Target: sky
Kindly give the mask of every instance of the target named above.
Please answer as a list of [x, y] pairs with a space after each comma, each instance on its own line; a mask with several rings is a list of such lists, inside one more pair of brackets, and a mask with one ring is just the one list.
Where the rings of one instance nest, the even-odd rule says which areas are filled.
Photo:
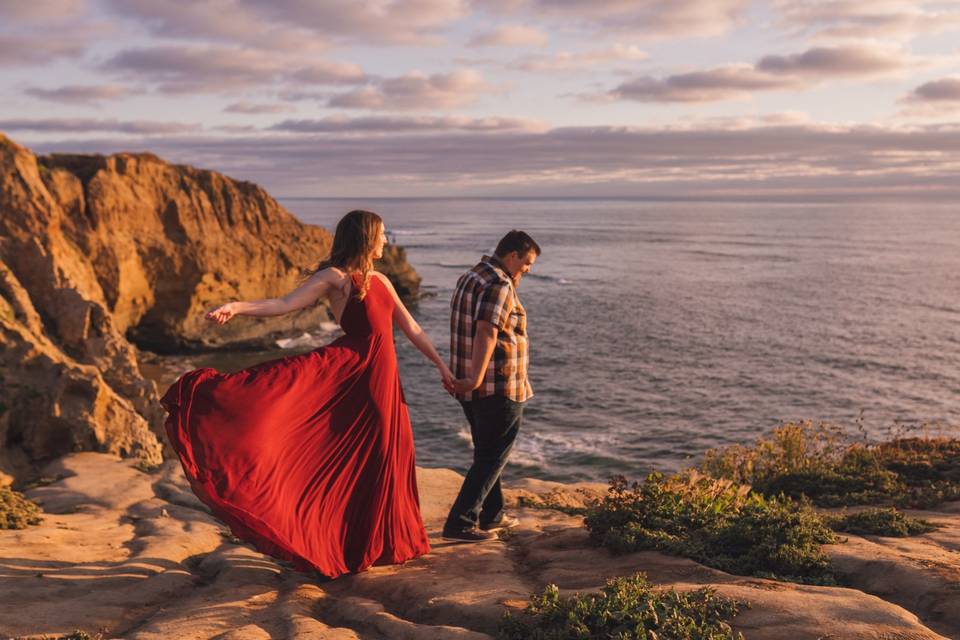
[[39, 153], [149, 151], [169, 160], [215, 170], [263, 185], [275, 196], [332, 197], [537, 196], [723, 200], [824, 201], [864, 199], [955, 200], [960, 192], [960, 0], [934, 2], [889, 0], [371, 0], [0, 0], [0, 132]]

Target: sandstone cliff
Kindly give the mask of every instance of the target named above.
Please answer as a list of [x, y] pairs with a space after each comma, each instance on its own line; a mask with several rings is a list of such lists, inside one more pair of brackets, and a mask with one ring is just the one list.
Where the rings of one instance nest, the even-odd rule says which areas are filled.
[[[163, 352], [269, 343], [278, 333], [308, 331], [330, 317], [324, 303], [284, 317], [267, 319], [240, 317], [219, 328], [203, 320], [203, 312], [224, 301], [278, 296], [290, 290], [329, 252], [331, 233], [319, 227], [301, 223], [257, 185], [233, 180], [215, 172], [168, 163], [150, 154], [118, 154], [110, 156], [54, 155], [40, 158], [0, 134], [0, 321], [3, 356], [0, 363], [0, 473], [22, 472], [32, 463], [75, 450], [96, 450], [159, 460], [162, 413], [154, 384], [142, 378], [136, 360], [137, 347]], [[388, 272], [403, 295], [416, 296], [419, 281], [399, 248], [390, 247], [380, 267]]]

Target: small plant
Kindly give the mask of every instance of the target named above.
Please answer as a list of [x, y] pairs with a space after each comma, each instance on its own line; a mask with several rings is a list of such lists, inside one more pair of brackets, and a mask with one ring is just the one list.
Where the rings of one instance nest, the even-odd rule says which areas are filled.
[[668, 478], [654, 472], [642, 483], [628, 484], [624, 477], [612, 479], [608, 495], [591, 509], [585, 520], [593, 541], [615, 552], [622, 553], [643, 550], [657, 550], [688, 557], [704, 564], [732, 573], [820, 584], [834, 584], [836, 580], [821, 545], [839, 541], [808, 502], [797, 502], [784, 498], [767, 498], [728, 480], [718, 480], [693, 472]]
[[500, 625], [499, 640], [587, 640], [595, 638], [628, 640], [742, 640], [742, 635], [733, 631], [727, 622], [737, 614], [742, 603], [717, 596], [713, 590], [704, 588], [688, 592], [655, 590], [643, 574], [609, 580], [598, 594], [577, 594], [569, 598], [562, 598], [556, 585], [548, 585], [542, 594], [532, 596], [528, 608], [517, 614], [506, 614]]
[[902, 512], [894, 508], [875, 508], [853, 513], [827, 516], [826, 521], [829, 526], [836, 531], [860, 535], [873, 535], [893, 537], [904, 537], [922, 534], [935, 530], [937, 526], [926, 520], [907, 516]]
[[104, 636], [103, 634], [99, 632], [93, 635], [79, 629], [73, 631], [70, 633], [60, 637], [60, 640], [103, 640]]
[[231, 531], [227, 529], [220, 529], [219, 533], [225, 540], [231, 544], [240, 545], [244, 544], [244, 541], [238, 537]]
[[163, 463], [156, 464], [148, 461], [142, 458], [141, 458], [132, 466], [137, 470], [147, 474], [155, 474], [163, 468]]
[[20, 493], [7, 486], [0, 488], [0, 529], [24, 529], [28, 526], [38, 524], [43, 520], [40, 516], [41, 511], [39, 507]]

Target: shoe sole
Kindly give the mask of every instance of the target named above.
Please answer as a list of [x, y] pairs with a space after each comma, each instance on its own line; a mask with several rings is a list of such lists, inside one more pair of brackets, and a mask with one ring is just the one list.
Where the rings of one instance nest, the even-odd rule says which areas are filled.
[[453, 542], [473, 544], [471, 543], [480, 543], [498, 541], [499, 539], [498, 537], [494, 536], [490, 538], [478, 539], [469, 539], [457, 538], [453, 537], [441, 536], [442, 540]]

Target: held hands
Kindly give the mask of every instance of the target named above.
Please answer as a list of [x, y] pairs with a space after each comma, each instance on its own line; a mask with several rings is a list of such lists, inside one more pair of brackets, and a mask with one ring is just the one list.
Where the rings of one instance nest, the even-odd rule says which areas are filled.
[[452, 395], [455, 392], [453, 391], [455, 379], [454, 375], [446, 364], [440, 364], [438, 368], [441, 378], [441, 383], [445, 390]]
[[481, 383], [468, 378], [456, 379], [452, 386], [452, 393], [462, 395], [467, 394], [479, 387]]
[[236, 309], [234, 303], [226, 303], [206, 313], [205, 318], [220, 325], [224, 324], [236, 315]]

